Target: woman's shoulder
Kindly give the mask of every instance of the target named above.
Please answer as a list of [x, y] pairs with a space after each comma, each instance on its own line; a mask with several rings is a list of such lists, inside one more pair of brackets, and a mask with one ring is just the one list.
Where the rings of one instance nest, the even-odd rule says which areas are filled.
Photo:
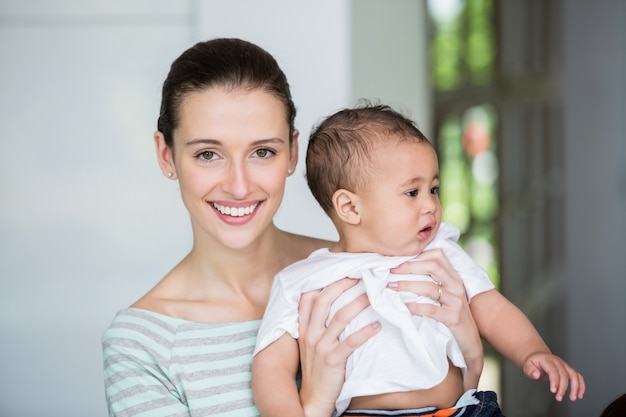
[[167, 325], [175, 326], [185, 321], [185, 320], [164, 314], [157, 312], [133, 306], [121, 309], [115, 315], [111, 324], [120, 323], [126, 323], [130, 322], [147, 324], [149, 323], [169, 324]]
[[196, 322], [134, 307], [119, 310], [102, 336], [103, 346], [121, 344], [127, 345], [132, 344], [144, 346], [154, 345], [170, 349], [176, 344], [179, 339], [192, 339], [205, 337], [213, 335], [244, 333], [250, 332], [256, 333], [261, 320], [254, 320], [237, 322], [213, 323]]
[[286, 239], [288, 240], [288, 245], [285, 246], [290, 250], [294, 262], [306, 258], [312, 253], [318, 249], [332, 246], [336, 242], [308, 236], [285, 232]]
[[230, 322], [198, 322], [178, 317], [155, 311], [147, 310], [133, 305], [133, 306], [119, 310], [115, 315], [109, 327], [109, 328], [120, 327], [132, 328], [157, 326], [167, 330], [172, 333], [176, 332], [178, 328], [200, 328], [198, 327], [213, 328], [227, 324], [234, 325], [250, 323], [254, 323], [261, 320], [238, 321]]
[[103, 342], [109, 340], [134, 340], [143, 343], [149, 343], [158, 339], [162, 341], [167, 340], [172, 340], [175, 336], [178, 326], [183, 322], [183, 320], [146, 310], [135, 308], [126, 308], [117, 312], [110, 324], [103, 334]]

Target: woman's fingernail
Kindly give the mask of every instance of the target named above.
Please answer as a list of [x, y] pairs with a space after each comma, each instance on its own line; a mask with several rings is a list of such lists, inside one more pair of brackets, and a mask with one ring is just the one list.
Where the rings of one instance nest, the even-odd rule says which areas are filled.
[[381, 328], [381, 323], [378, 321], [374, 322], [373, 321], [372, 325], [374, 329], [378, 329]]
[[396, 288], [398, 287], [398, 283], [396, 282], [390, 282], [387, 284], [387, 288]]

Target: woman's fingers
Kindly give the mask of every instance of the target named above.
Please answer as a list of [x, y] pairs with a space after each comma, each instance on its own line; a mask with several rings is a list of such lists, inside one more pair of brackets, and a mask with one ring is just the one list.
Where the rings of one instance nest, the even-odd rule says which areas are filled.
[[344, 382], [347, 357], [357, 348], [378, 332], [380, 328], [380, 323], [373, 323], [350, 335], [340, 342], [339, 337], [344, 330], [347, 324], [369, 305], [367, 297], [363, 294], [339, 309], [332, 318], [328, 320], [331, 305], [343, 292], [357, 284], [359, 280], [349, 279], [343, 279], [320, 291], [316, 291], [302, 295], [299, 309], [300, 335], [298, 340], [300, 351], [302, 378], [300, 393], [300, 399], [304, 409], [320, 411], [329, 410], [328, 415], [334, 410], [334, 404]]
[[379, 332], [381, 328], [381, 322], [376, 321], [360, 329], [344, 339], [339, 345], [337, 350], [335, 359], [344, 363], [345, 363], [348, 357], [358, 348]]
[[357, 347], [361, 345], [378, 331], [379, 325], [373, 324], [362, 329], [346, 338], [343, 342], [339, 342], [339, 337], [349, 323], [362, 311], [370, 305], [366, 294], [362, 294], [338, 310], [330, 320], [328, 319], [332, 303], [344, 292], [357, 284], [359, 280], [346, 278], [336, 282], [320, 291], [313, 291], [302, 295], [299, 310], [300, 342], [316, 352], [326, 355], [325, 362], [333, 366], [344, 365], [347, 358]]
[[314, 332], [308, 336], [312, 336], [317, 340], [320, 335], [324, 333], [332, 302], [345, 291], [358, 283], [358, 280], [346, 278], [338, 281], [321, 290], [317, 290], [305, 293], [301, 297], [299, 308], [299, 325], [300, 333], [305, 333]]
[[310, 321], [314, 303], [318, 293], [321, 291], [319, 290], [317, 291], [313, 291], [302, 294], [299, 304], [298, 309], [298, 314], [299, 328], [301, 333], [303, 332], [305, 333], [309, 326]]
[[468, 369], [464, 382], [465, 388], [475, 388], [483, 365], [483, 353], [481, 340], [475, 323], [471, 314], [464, 285], [462, 280], [441, 249], [435, 249], [423, 252], [417, 259], [402, 264], [396, 268], [390, 269], [393, 274], [404, 274], [429, 275], [433, 281], [418, 281], [400, 280], [387, 287], [397, 291], [406, 291], [425, 296], [437, 301], [437, 304], [427, 303], [406, 303], [407, 307], [412, 315], [429, 317], [446, 325], [454, 335], [465, 358]]
[[455, 269], [451, 265], [442, 250], [438, 249], [423, 252], [416, 260], [406, 262], [390, 271], [397, 274], [405, 274], [428, 275], [434, 280], [429, 282], [403, 281], [398, 281], [397, 290], [413, 292], [413, 293], [429, 297], [443, 305], [458, 298], [466, 297], [465, 288], [462, 280]]
[[436, 281], [397, 281], [389, 283], [388, 288], [398, 291], [405, 292], [409, 292], [430, 298], [436, 302], [443, 303], [445, 291], [443, 283]]
[[414, 273], [415, 269], [420, 270], [430, 275], [431, 272], [438, 271], [446, 271], [451, 277], [456, 275], [454, 268], [452, 267], [445, 254], [442, 249], [432, 249], [421, 253], [417, 258], [406, 262], [393, 269], [393, 272], [402, 273]]
[[[346, 305], [338, 310], [328, 324], [328, 328], [324, 335], [324, 341], [331, 343], [334, 341], [338, 341], [339, 337], [349, 323], [362, 311], [370, 305], [369, 301], [366, 294], [362, 294]], [[371, 337], [377, 328], [358, 332], [352, 334], [341, 342], [337, 344], [330, 358], [332, 363], [345, 362], [350, 354], [358, 347]]]

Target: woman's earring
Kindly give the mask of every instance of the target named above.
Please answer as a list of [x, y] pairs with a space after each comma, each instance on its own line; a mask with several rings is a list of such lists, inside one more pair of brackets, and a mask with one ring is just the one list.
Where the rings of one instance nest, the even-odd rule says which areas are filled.
[[174, 177], [173, 176], [173, 172], [169, 171], [171, 172], [168, 172], [167, 176], [170, 178]]
[[290, 167], [287, 172], [289, 173], [287, 174], [292, 174], [292, 170]]

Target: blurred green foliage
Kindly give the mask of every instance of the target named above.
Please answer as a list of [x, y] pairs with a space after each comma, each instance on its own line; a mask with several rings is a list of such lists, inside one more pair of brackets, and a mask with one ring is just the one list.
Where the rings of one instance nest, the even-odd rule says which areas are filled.
[[[436, 135], [440, 166], [441, 189], [440, 194], [444, 220], [460, 229], [461, 233], [460, 243], [487, 272], [497, 287], [500, 281], [497, 248], [497, 218], [499, 206], [496, 126], [498, 122], [497, 113], [489, 104], [485, 104], [465, 109], [460, 113], [441, 114], [437, 116], [442, 122]], [[436, 92], [463, 92], [464, 87], [489, 85], [493, 80], [495, 49], [492, 0], [429, 0], [429, 7], [434, 27], [431, 47], [433, 84]]]

